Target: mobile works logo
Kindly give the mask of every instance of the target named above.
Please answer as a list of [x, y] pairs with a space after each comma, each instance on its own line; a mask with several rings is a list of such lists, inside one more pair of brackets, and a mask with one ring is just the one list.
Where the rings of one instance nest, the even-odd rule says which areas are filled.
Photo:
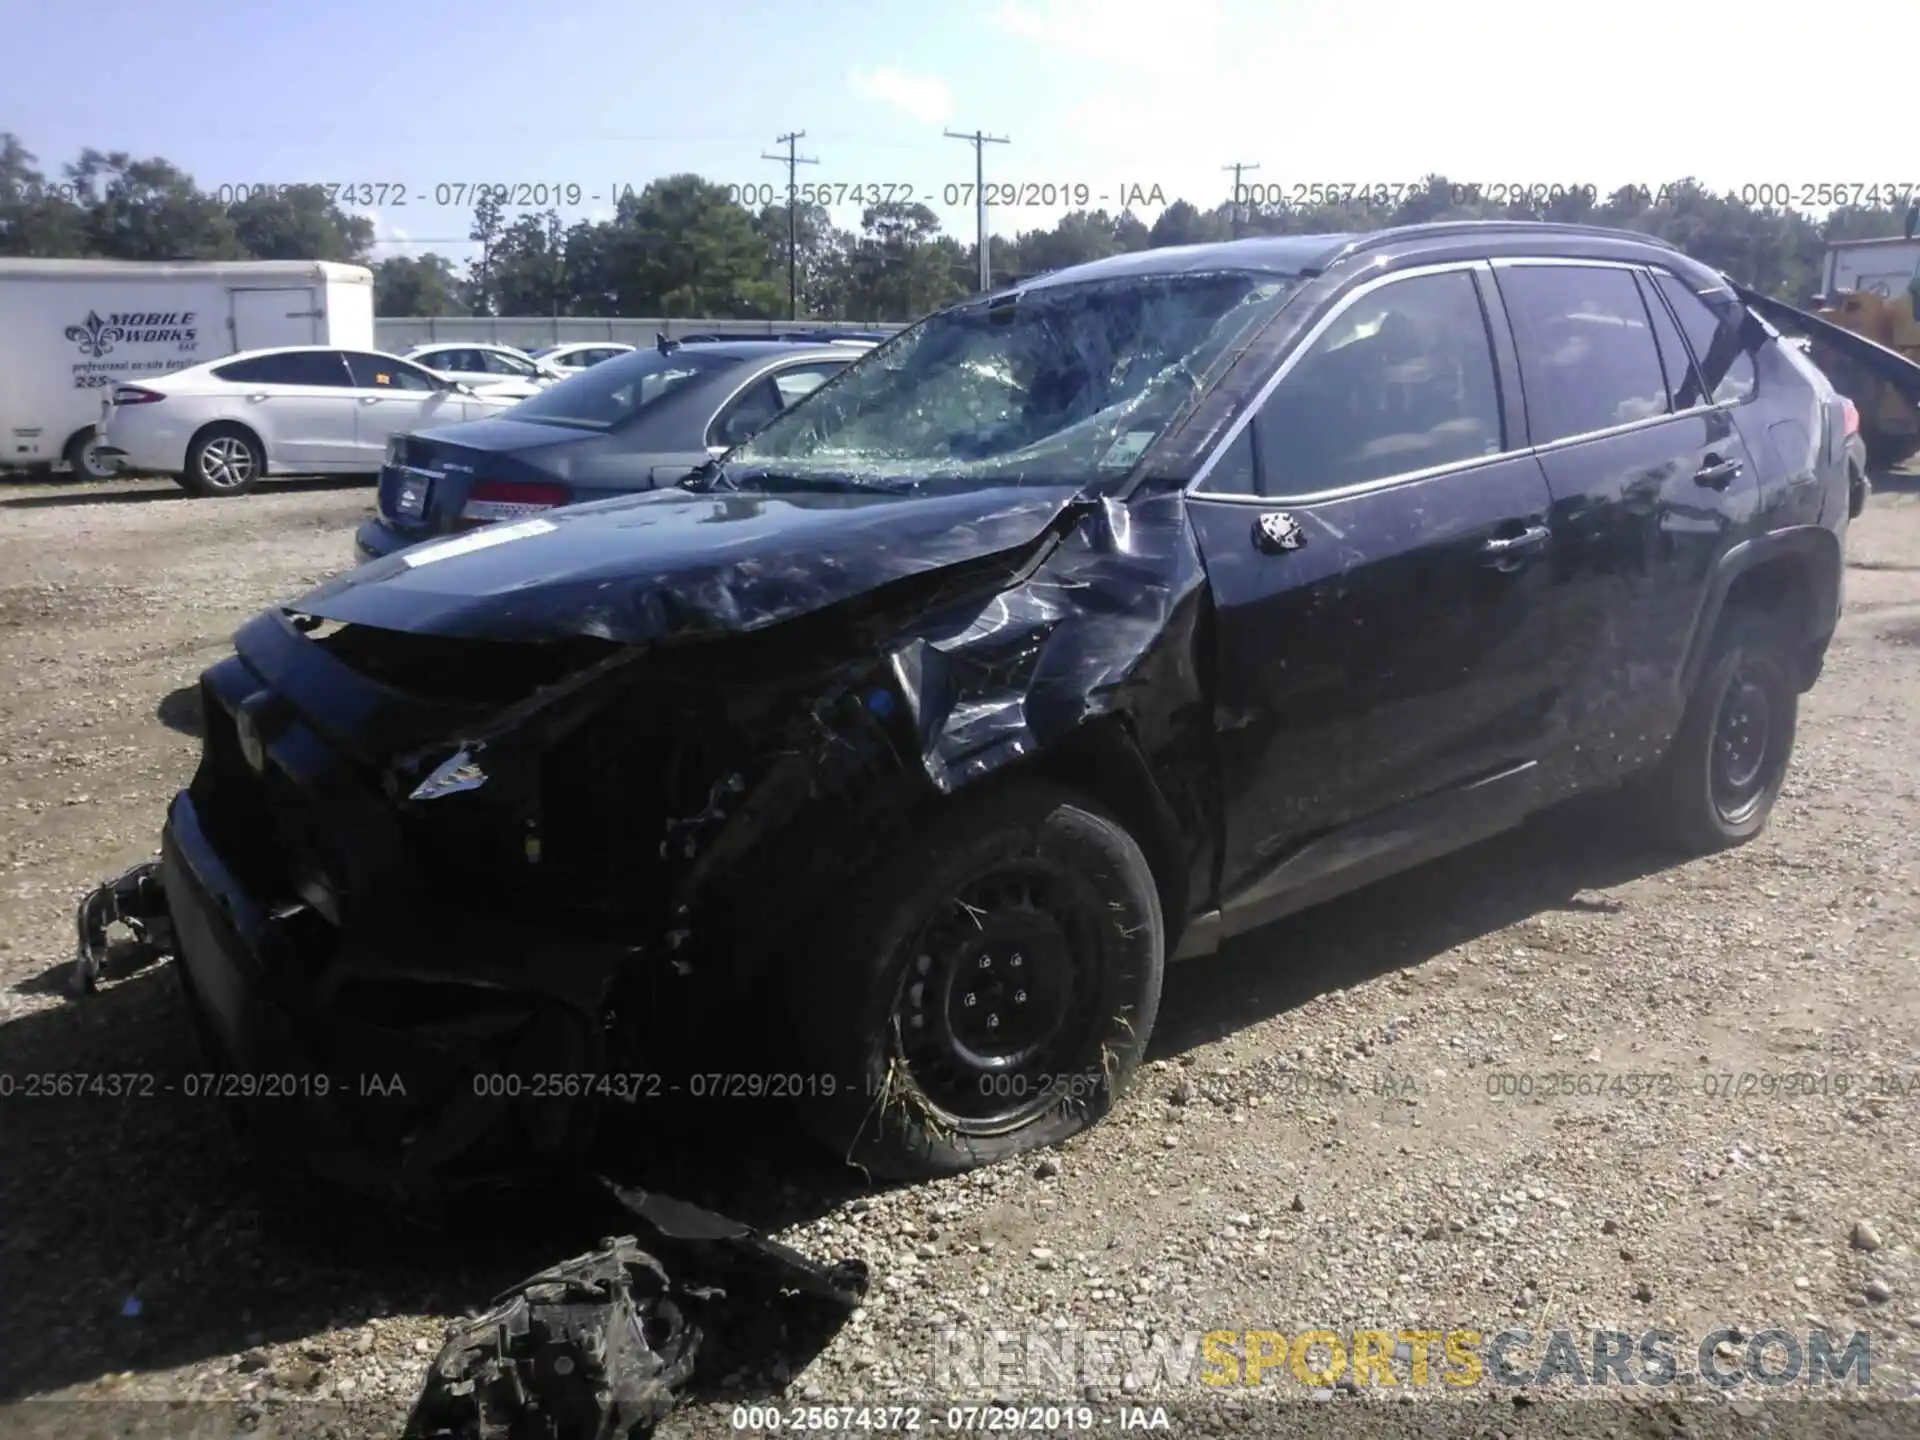
[[104, 321], [91, 309], [82, 325], [67, 326], [65, 333], [66, 338], [77, 345], [82, 354], [98, 358], [110, 353], [123, 336], [121, 328]]
[[81, 354], [98, 359], [112, 352], [118, 344], [175, 344], [179, 349], [190, 351], [197, 347], [196, 312], [136, 312], [112, 313], [104, 319], [95, 311], [90, 309], [83, 323], [66, 327], [65, 338], [77, 346]]
[[1694, 1343], [1676, 1331], [1595, 1330], [1578, 1339], [1576, 1333], [1409, 1328], [1396, 1330], [1216, 1330], [1175, 1335], [1128, 1330], [942, 1331], [935, 1336], [934, 1381], [944, 1388], [996, 1391], [1024, 1387], [1035, 1393], [1057, 1394], [1088, 1387], [1153, 1391], [1295, 1384], [1319, 1391], [1342, 1383], [1371, 1388], [1528, 1388], [1548, 1385], [1654, 1387], [1701, 1383], [1724, 1391], [1748, 1382], [1765, 1387], [1871, 1384], [1870, 1336], [1856, 1330], [1839, 1349], [1828, 1331], [1815, 1329], [1802, 1336], [1780, 1328], [1750, 1334], [1735, 1328], [1714, 1329]]

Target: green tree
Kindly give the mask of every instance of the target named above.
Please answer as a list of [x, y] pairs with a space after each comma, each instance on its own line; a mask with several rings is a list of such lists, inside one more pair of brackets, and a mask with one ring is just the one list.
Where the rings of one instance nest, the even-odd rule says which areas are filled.
[[258, 259], [311, 259], [365, 264], [374, 239], [374, 223], [365, 216], [347, 214], [330, 200], [324, 186], [304, 185], [254, 193], [226, 210], [237, 237], [246, 254]]
[[1224, 205], [1214, 212], [1202, 212], [1186, 200], [1175, 200], [1164, 209], [1149, 231], [1151, 248], [1218, 241], [1231, 238], [1231, 218], [1228, 207]]
[[125, 152], [104, 153], [87, 147], [77, 162], [67, 167], [67, 178], [81, 193], [80, 203], [86, 210], [86, 242], [91, 253], [110, 258], [147, 261], [248, 259], [232, 219], [215, 199], [197, 189], [190, 176], [163, 159], [136, 159]]
[[[800, 316], [828, 316], [844, 299], [844, 271], [842, 265], [848, 237], [834, 226], [825, 206], [802, 201], [794, 207], [793, 244], [795, 255], [795, 278]], [[764, 206], [754, 220], [754, 227], [768, 249], [769, 269], [764, 278], [784, 298], [788, 284], [787, 254], [789, 246], [788, 209], [784, 203]]]
[[493, 307], [493, 282], [492, 268], [495, 250], [504, 229], [501, 204], [497, 194], [491, 190], [484, 190], [476, 204], [468, 238], [480, 245], [480, 254], [470, 265], [468, 288], [468, 302], [473, 314], [485, 316], [501, 313]]
[[85, 210], [69, 196], [73, 186], [50, 182], [16, 135], [0, 131], [0, 255], [46, 258], [83, 258], [90, 254]]
[[566, 235], [557, 212], [549, 211], [542, 215], [524, 215], [505, 228], [494, 245], [491, 269], [491, 293], [500, 315], [556, 315], [573, 312], [567, 281]]
[[461, 295], [461, 283], [452, 265], [444, 256], [429, 253], [417, 257], [397, 256], [385, 259], [374, 266], [376, 315], [387, 317], [444, 317], [466, 314], [466, 308]]
[[679, 174], [651, 182], [638, 196], [623, 197], [614, 224], [619, 232], [612, 247], [615, 287], [622, 314], [726, 318], [771, 317], [785, 312], [785, 286], [776, 287], [767, 279], [772, 269], [772, 249], [747, 210], [728, 198], [726, 187], [692, 174]]
[[852, 318], [895, 321], [911, 321], [966, 294], [967, 285], [957, 273], [966, 267], [966, 252], [948, 237], [941, 236], [939, 219], [926, 205], [889, 201], [863, 210], [861, 234], [851, 254], [849, 307], [856, 312]]

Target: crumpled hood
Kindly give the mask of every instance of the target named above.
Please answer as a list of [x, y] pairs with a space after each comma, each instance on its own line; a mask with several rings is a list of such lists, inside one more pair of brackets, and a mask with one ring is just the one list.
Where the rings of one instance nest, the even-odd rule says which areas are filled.
[[586, 635], [632, 644], [676, 634], [753, 630], [803, 615], [900, 579], [1022, 548], [1037, 539], [1080, 493], [1074, 486], [1023, 486], [916, 497], [878, 493], [789, 493], [654, 491], [556, 510], [545, 516], [426, 543], [360, 566], [312, 590], [288, 609], [345, 623], [464, 638], [540, 640]]

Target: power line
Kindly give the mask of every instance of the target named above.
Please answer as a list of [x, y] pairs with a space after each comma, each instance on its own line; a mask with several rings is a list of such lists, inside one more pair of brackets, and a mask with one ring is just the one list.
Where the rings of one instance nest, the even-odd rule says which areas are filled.
[[1003, 137], [990, 137], [979, 131], [968, 134], [945, 130], [945, 137], [966, 141], [974, 146], [976, 153], [977, 254], [979, 270], [979, 286], [982, 293], [992, 288], [987, 229], [987, 210], [983, 163], [984, 145], [988, 143], [1010, 144], [1010, 139]]
[[799, 164], [819, 164], [818, 159], [798, 156], [795, 148], [798, 140], [805, 137], [805, 132], [793, 132], [776, 137], [776, 142], [787, 146], [786, 156], [763, 154], [761, 158], [785, 164], [789, 174], [787, 209], [789, 237], [788, 271], [789, 287], [789, 320], [797, 318], [797, 240], [796, 171]]
[[1241, 181], [1242, 172], [1256, 170], [1261, 167], [1256, 163], [1237, 162], [1227, 166], [1222, 166], [1223, 170], [1231, 171], [1234, 177], [1234, 184], [1232, 198], [1232, 221], [1236, 236], [1240, 233], [1243, 214], [1243, 189]]

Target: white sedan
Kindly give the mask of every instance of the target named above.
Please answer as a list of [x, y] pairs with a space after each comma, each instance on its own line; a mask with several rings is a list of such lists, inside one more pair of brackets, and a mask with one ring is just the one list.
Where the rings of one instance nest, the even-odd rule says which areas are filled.
[[601, 341], [597, 342], [570, 342], [550, 346], [529, 353], [532, 359], [572, 374], [623, 354], [631, 353], [635, 347], [621, 342]]
[[531, 357], [521, 351], [505, 345], [462, 342], [440, 342], [411, 347], [404, 357], [449, 379], [463, 382], [488, 392], [527, 398], [573, 373]]
[[496, 415], [518, 403], [518, 397], [482, 392], [393, 355], [304, 345], [251, 351], [111, 389], [103, 410], [100, 453], [123, 470], [165, 474], [196, 495], [236, 495], [251, 490], [263, 475], [379, 473], [391, 438], [410, 431]]

